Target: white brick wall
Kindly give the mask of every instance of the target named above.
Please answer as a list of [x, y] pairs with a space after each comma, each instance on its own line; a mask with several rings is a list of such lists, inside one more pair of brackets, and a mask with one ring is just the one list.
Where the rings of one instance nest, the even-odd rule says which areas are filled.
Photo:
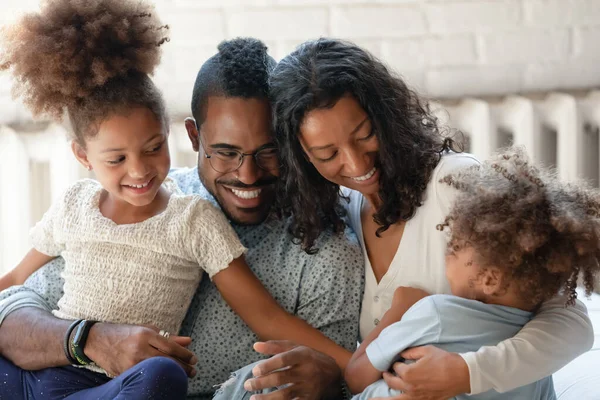
[[[164, 91], [171, 110], [177, 115], [188, 114], [192, 85], [199, 67], [206, 58], [213, 54], [220, 40], [237, 36], [255, 36], [265, 41], [277, 60], [306, 39], [322, 36], [334, 36], [352, 40], [379, 56], [422, 92], [435, 97], [457, 97], [467, 95], [484, 95], [555, 89], [571, 89], [600, 86], [600, 0], [302, 0], [155, 0], [162, 19], [172, 27], [171, 42], [166, 45], [162, 65], [154, 78]], [[0, 24], [13, 18], [19, 10], [35, 7], [37, 0], [4, 0]], [[19, 109], [9, 103], [6, 80], [0, 77], [0, 105], [6, 105], [0, 115], [0, 121], [10, 120]]]

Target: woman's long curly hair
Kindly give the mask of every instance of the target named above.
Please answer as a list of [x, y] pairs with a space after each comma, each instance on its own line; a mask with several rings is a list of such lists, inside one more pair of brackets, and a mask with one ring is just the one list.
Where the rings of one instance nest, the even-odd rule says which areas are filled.
[[374, 215], [374, 220], [379, 224], [378, 235], [397, 222], [409, 220], [421, 204], [423, 194], [442, 153], [454, 147], [453, 141], [441, 134], [437, 120], [424, 102], [380, 61], [366, 51], [351, 43], [333, 39], [321, 39], [304, 43], [278, 63], [270, 78], [270, 90], [274, 119], [273, 123], [282, 160], [279, 198], [281, 213], [293, 216], [291, 232], [309, 252], [318, 236], [324, 229], [331, 228], [339, 232], [343, 227], [342, 217], [344, 212], [339, 200], [339, 186], [325, 179], [307, 159], [299, 141], [300, 129], [306, 114], [315, 109], [333, 107], [340, 98], [349, 94], [356, 99], [367, 114], [374, 128], [379, 144], [378, 165], [380, 169], [379, 193], [382, 203]]
[[576, 298], [576, 289], [580, 273], [588, 296], [593, 289], [594, 276], [600, 273], [600, 192], [583, 183], [562, 183], [553, 171], [533, 166], [523, 149], [518, 147], [508, 149], [485, 163], [445, 177], [441, 181], [458, 189], [460, 193], [444, 223], [439, 225], [437, 229], [449, 228], [450, 234], [449, 248], [455, 251], [470, 246], [475, 250], [477, 264], [483, 268], [493, 266], [502, 269], [506, 286], [514, 284], [523, 302], [535, 306], [556, 295], [562, 288], [567, 296], [567, 304], [573, 304]]
[[152, 6], [145, 2], [133, 0], [99, 0], [91, 1], [69, 0], [46, 0], [39, 11], [26, 14], [14, 25], [5, 27], [0, 38], [0, 70], [10, 70], [14, 78], [13, 96], [22, 98], [34, 115], [46, 114], [60, 121], [64, 113], [68, 113], [77, 141], [84, 146], [84, 138], [95, 135], [99, 125], [109, 114], [124, 113], [136, 106], [148, 107], [162, 123], [166, 123], [166, 112], [161, 94], [149, 77], [160, 60], [160, 47], [167, 39], [165, 33], [168, 27], [160, 23]]

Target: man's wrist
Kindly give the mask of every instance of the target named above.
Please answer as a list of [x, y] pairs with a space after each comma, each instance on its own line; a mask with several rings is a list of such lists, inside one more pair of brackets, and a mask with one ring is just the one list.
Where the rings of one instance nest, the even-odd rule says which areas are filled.
[[71, 344], [72, 342], [73, 334], [78, 324], [83, 320], [79, 319], [79, 320], [74, 321], [68, 326], [67, 330], [63, 339], [63, 348], [65, 356], [68, 361], [70, 365], [79, 365], [79, 363], [72, 352]]
[[97, 323], [97, 321], [91, 320], [82, 320], [75, 329], [73, 334], [70, 339], [70, 344], [71, 354], [77, 361], [81, 365], [88, 365], [94, 362], [85, 354], [85, 348], [89, 334], [90, 329]]
[[102, 354], [103, 350], [99, 348], [100, 340], [98, 340], [105, 323], [97, 322], [90, 328], [89, 332], [85, 346], [83, 350], [87, 357], [94, 362], [96, 362], [98, 358], [98, 354]]

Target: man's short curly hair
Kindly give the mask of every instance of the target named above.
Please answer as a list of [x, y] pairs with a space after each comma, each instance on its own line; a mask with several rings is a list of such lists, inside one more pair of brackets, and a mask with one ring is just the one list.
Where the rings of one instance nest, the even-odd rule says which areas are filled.
[[43, 2], [40, 11], [26, 14], [16, 24], [3, 28], [0, 45], [0, 70], [7, 69], [11, 71], [15, 79], [13, 94], [22, 99], [35, 115], [47, 114], [59, 121], [67, 110], [77, 139], [82, 142], [85, 137], [94, 135], [98, 124], [110, 114], [124, 112], [135, 106], [144, 106], [149, 108], [161, 122], [166, 122], [166, 113], [161, 94], [148, 76], [160, 61], [160, 46], [166, 41], [165, 32], [168, 27], [160, 23], [152, 6], [145, 2], [134, 0], [104, 0], [90, 1], [68, 0], [48, 0]]
[[268, 48], [262, 41], [252, 38], [237, 38], [221, 42], [218, 47], [218, 53], [207, 60], [201, 67], [197, 75], [193, 91], [191, 105], [191, 111], [199, 128], [202, 124], [204, 119], [204, 108], [209, 97], [216, 96], [250, 98], [268, 98], [268, 81], [269, 75], [277, 63], [268, 53]]
[[583, 282], [588, 295], [593, 289], [594, 276], [600, 272], [600, 192], [583, 183], [562, 183], [553, 171], [533, 166], [522, 148], [509, 148], [485, 163], [445, 177], [441, 181], [458, 189], [460, 193], [444, 223], [439, 225], [437, 229], [449, 228], [450, 234], [449, 248], [456, 250], [470, 246], [475, 250], [477, 263], [483, 268], [494, 266], [503, 270], [506, 284], [515, 284], [521, 299], [533, 307], [556, 295], [562, 288], [568, 297], [567, 304], [573, 304], [579, 275], [583, 275]]

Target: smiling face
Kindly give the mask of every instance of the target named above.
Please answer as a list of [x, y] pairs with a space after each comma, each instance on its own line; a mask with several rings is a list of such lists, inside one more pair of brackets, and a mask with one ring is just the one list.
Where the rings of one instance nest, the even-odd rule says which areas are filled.
[[148, 108], [136, 108], [124, 115], [115, 115], [106, 119], [100, 124], [97, 134], [93, 137], [85, 140], [85, 149], [74, 143], [73, 150], [79, 161], [86, 167], [92, 167], [98, 180], [114, 202], [139, 207], [151, 207], [162, 184], [170, 169], [170, 159], [167, 139], [169, 134], [153, 113]]
[[379, 177], [380, 173], [377, 163], [379, 145], [371, 120], [355, 98], [351, 96], [343, 96], [332, 108], [325, 108], [315, 109], [307, 113], [300, 128], [300, 142], [309, 160], [323, 177], [332, 182], [358, 191], [367, 196], [377, 193], [379, 189]]
[[[267, 170], [259, 167], [253, 156], [244, 156], [242, 165], [236, 170], [231, 172], [218, 172], [211, 164], [211, 160], [206, 157], [207, 153], [215, 163], [218, 157], [226, 158], [234, 156], [233, 150], [246, 154], [262, 151], [266, 157], [275, 153], [275, 145], [270, 123], [271, 119], [269, 102], [265, 99], [230, 97], [216, 97], [209, 97], [204, 109], [204, 119], [199, 133], [193, 121], [186, 121], [186, 130], [195, 150], [199, 151], [198, 166], [201, 181], [218, 202], [229, 219], [238, 224], [249, 225], [261, 223], [269, 214], [274, 200], [274, 186], [279, 172], [277, 167]], [[279, 165], [277, 160], [274, 164]]]

